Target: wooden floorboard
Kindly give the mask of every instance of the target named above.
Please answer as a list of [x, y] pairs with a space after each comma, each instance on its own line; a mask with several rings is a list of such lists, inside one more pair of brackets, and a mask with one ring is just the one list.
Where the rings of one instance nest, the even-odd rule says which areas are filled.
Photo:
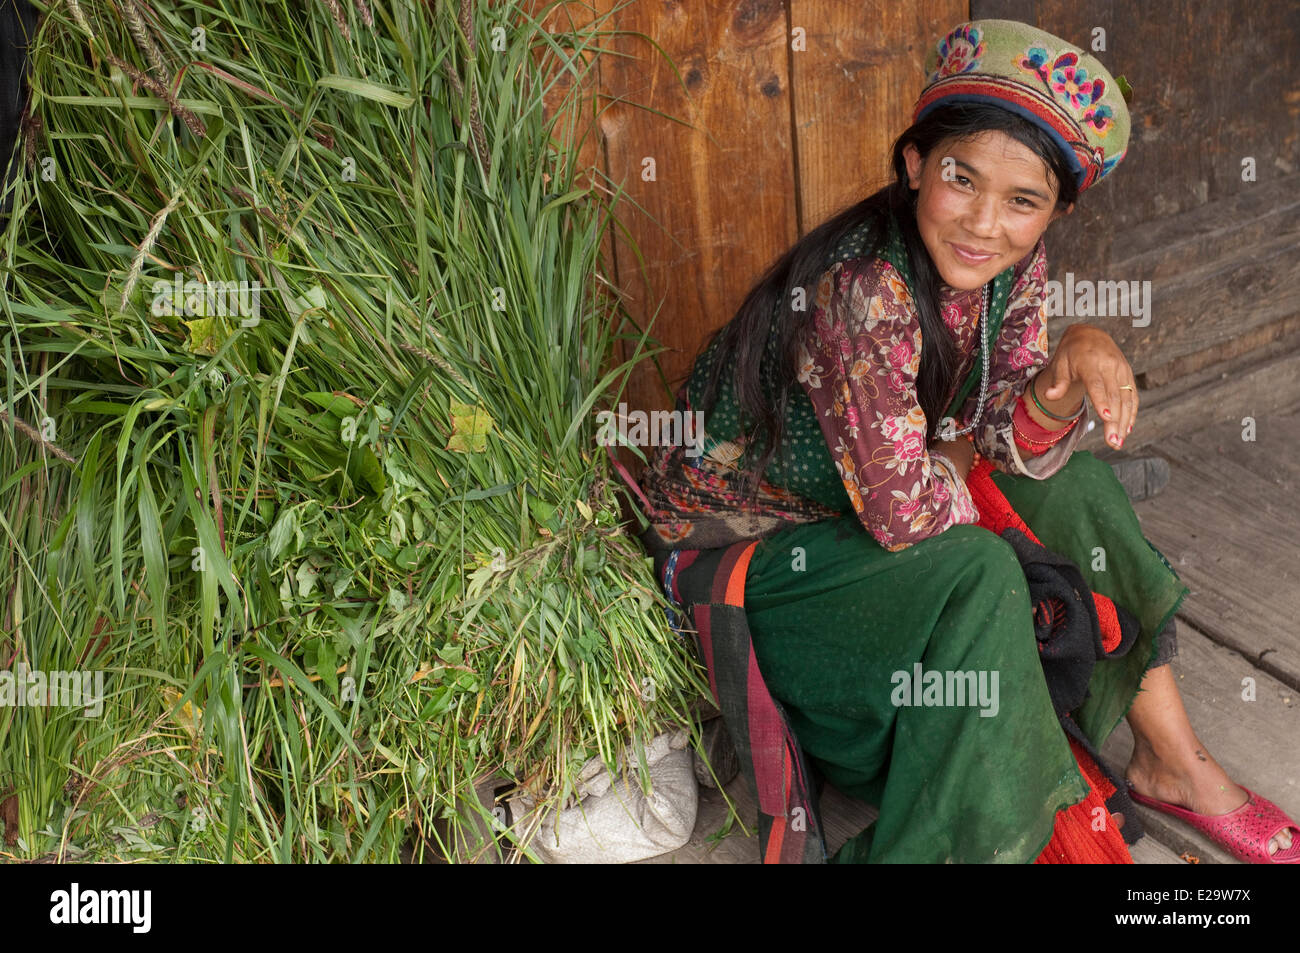
[[[719, 840], [718, 836], [726, 826], [728, 814], [723, 796], [714, 789], [701, 787], [699, 809], [695, 828], [690, 842], [675, 851], [641, 862], [651, 863], [760, 863], [759, 840], [756, 833], [756, 805], [742, 776], [738, 776], [726, 786], [727, 796], [731, 798], [746, 828], [733, 822], [726, 835]], [[848, 839], [866, 828], [879, 815], [876, 809], [827, 785], [820, 800], [828, 852], [833, 854]]]
[[1296, 565], [1300, 552], [1300, 517], [1295, 504], [1300, 495], [1300, 414], [1268, 414], [1255, 420], [1255, 441], [1243, 440], [1241, 423], [1223, 424], [1165, 440], [1155, 450], [1170, 461], [1171, 477], [1168, 487], [1154, 498], [1134, 505], [1145, 535], [1156, 545], [1191, 589], [1180, 610], [1181, 615], [1214, 640], [1236, 650], [1291, 687], [1300, 690], [1300, 591]]

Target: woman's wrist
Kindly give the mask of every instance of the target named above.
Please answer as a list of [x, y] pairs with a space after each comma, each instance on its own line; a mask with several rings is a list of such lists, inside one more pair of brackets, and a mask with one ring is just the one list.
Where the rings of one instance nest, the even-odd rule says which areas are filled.
[[964, 436], [953, 440], [939, 440], [932, 442], [929, 448], [929, 452], [939, 454], [956, 471], [955, 475], [965, 481], [973, 464], [975, 452], [973, 443], [968, 437]]
[[1067, 439], [1080, 418], [1075, 418], [1056, 430], [1050, 430], [1033, 419], [1029, 414], [1028, 407], [1031, 402], [1030, 398], [1023, 396], [1016, 404], [1011, 423], [1016, 446], [1033, 457], [1044, 453], [1063, 440]]
[[1066, 393], [1059, 398], [1051, 399], [1045, 397], [1038, 391], [1036, 384], [1041, 372], [1030, 379], [1026, 388], [1027, 395], [1023, 400], [1026, 411], [1032, 420], [1049, 431], [1054, 431], [1066, 429], [1081, 416], [1084, 408], [1085, 389], [1079, 381], [1071, 381]]

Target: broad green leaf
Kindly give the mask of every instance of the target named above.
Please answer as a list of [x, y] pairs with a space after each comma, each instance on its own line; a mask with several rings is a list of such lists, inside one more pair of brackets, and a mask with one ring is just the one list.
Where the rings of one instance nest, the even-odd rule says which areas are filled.
[[295, 533], [298, 527], [298, 518], [296, 509], [290, 508], [284, 511], [272, 528], [268, 536], [269, 560], [275, 560], [284, 549], [290, 539]]
[[480, 453], [485, 451], [487, 446], [486, 435], [492, 432], [494, 421], [482, 406], [469, 406], [452, 398], [451, 403], [451, 411], [453, 430], [445, 449], [461, 453]]

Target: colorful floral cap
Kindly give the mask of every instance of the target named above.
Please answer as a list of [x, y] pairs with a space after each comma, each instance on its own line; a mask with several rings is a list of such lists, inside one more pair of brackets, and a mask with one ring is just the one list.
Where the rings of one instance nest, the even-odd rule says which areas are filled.
[[954, 102], [990, 103], [1012, 110], [1039, 125], [1053, 136], [1075, 175], [1080, 192], [1108, 174], [1125, 157], [1130, 133], [1130, 118], [1127, 106], [1128, 88], [1122, 77], [1117, 81], [1095, 57], [1053, 35], [1029, 25], [1011, 20], [987, 19], [962, 23], [941, 39], [927, 60], [928, 81], [915, 107], [914, 123], [940, 104]]

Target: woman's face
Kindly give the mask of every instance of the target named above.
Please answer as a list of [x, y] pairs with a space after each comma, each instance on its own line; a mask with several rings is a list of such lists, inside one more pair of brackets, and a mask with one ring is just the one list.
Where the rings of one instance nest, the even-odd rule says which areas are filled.
[[978, 288], [1031, 252], [1050, 222], [1072, 210], [1073, 205], [1057, 210], [1057, 182], [1041, 158], [1026, 146], [1002, 132], [989, 131], [969, 140], [950, 139], [940, 143], [923, 159], [912, 143], [903, 148], [911, 187], [919, 191], [916, 208], [919, 232], [944, 283], [960, 291]]

